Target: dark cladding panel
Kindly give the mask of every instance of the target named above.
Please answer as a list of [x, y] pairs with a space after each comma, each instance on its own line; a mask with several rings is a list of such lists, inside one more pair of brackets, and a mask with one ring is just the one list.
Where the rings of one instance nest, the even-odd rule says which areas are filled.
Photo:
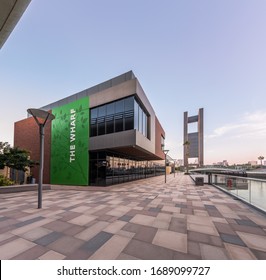
[[190, 116], [192, 117], [188, 117], [188, 123], [193, 123], [198, 121], [198, 116]]
[[190, 144], [189, 147], [189, 157], [191, 158], [198, 157], [198, 133], [196, 132], [197, 133], [192, 133], [188, 134], [188, 140]]

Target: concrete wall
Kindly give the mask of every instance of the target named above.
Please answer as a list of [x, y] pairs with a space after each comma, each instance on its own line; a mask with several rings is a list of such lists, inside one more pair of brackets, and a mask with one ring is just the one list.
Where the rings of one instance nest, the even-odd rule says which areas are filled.
[[165, 139], [165, 132], [162, 127], [159, 121], [156, 116], [155, 121], [155, 154], [162, 159], [166, 158], [165, 157], [163, 150], [162, 152], [161, 141], [161, 137], [162, 135]]

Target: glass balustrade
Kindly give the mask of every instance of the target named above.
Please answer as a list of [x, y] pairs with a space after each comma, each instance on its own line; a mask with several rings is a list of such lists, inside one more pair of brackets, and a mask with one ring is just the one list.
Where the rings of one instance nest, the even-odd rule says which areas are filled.
[[244, 201], [266, 212], [266, 180], [257, 179], [253, 178], [234, 176], [222, 174], [211, 174], [211, 183], [216, 186], [231, 194]]

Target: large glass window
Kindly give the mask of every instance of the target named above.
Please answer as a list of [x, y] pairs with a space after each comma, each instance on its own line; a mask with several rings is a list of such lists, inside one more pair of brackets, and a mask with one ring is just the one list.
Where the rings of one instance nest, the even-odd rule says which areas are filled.
[[138, 114], [139, 106], [136, 100], [134, 100], [134, 129], [138, 130]]
[[95, 109], [91, 109], [91, 119], [90, 117], [91, 123], [90, 135], [91, 137], [93, 136], [97, 136], [97, 108], [93, 108]]
[[115, 102], [115, 132], [119, 132], [124, 130], [123, 122], [124, 110], [124, 100], [119, 100]]
[[164, 141], [165, 143], [165, 139], [163, 135], [161, 135], [161, 149], [164, 150], [165, 145]]
[[98, 135], [102, 135], [105, 134], [105, 121], [106, 111], [106, 107], [107, 106], [103, 105], [99, 107], [98, 108], [98, 115], [97, 119], [98, 127]]
[[139, 125], [138, 126], [139, 130], [138, 128], [139, 132], [141, 132], [142, 134], [143, 130], [143, 124], [142, 120], [143, 112], [141, 108], [142, 107], [139, 107], [138, 114], [138, 123]]
[[126, 99], [125, 100], [125, 130], [129, 130], [134, 129], [134, 97], [130, 97]]
[[106, 105], [106, 134], [113, 133], [114, 133], [114, 119], [115, 107], [115, 103], [113, 102]]
[[132, 96], [119, 100], [103, 105], [91, 109], [91, 119], [90, 135], [91, 137], [106, 134], [128, 130], [136, 129], [146, 137], [149, 138], [148, 132], [149, 130], [149, 116], [143, 108], [134, 97], [135, 96]]
[[159, 165], [158, 163], [146, 161], [140, 161], [135, 158], [125, 158], [124, 156], [117, 154], [101, 152], [90, 152], [90, 162], [89, 166], [90, 180], [90, 185], [100, 185], [102, 186], [116, 184], [143, 178], [147, 178], [152, 176], [161, 175], [165, 173], [164, 165]]

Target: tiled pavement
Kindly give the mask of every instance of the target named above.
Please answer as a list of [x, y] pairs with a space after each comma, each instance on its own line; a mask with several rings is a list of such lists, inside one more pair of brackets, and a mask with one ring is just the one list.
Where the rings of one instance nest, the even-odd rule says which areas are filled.
[[86, 187], [84, 191], [72, 189], [65, 190], [55, 188], [43, 192], [43, 209], [37, 209], [37, 196], [36, 192], [0, 194], [0, 259], [129, 259], [213, 259], [217, 260], [226, 259], [266, 259], [266, 216], [211, 186], [196, 186], [189, 176], [183, 175], [169, 175], [165, 185], [163, 176], [151, 178], [105, 188], [94, 188]]

